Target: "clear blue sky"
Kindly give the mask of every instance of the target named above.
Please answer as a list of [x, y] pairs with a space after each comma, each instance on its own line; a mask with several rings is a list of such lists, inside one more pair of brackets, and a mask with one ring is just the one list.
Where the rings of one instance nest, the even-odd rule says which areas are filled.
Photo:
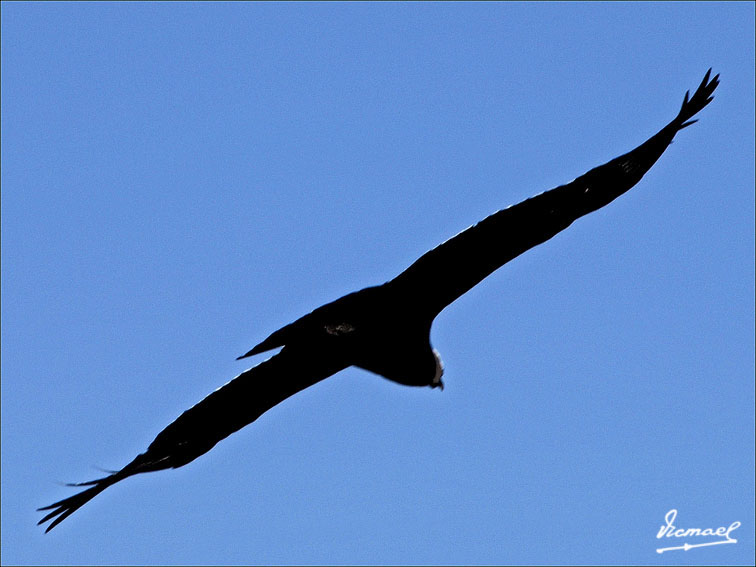
[[[754, 554], [754, 4], [189, 4], [3, 3], [2, 8], [2, 562], [29, 564], [466, 563], [753, 564]], [[445, 391], [405, 388], [352, 368], [290, 399], [183, 469], [136, 476], [106, 491], [46, 536], [34, 509], [73, 493], [56, 482], [84, 481], [127, 463], [181, 412], [250, 365], [233, 359], [276, 329], [325, 302], [395, 276], [426, 250], [498, 209], [560, 184], [640, 144], [670, 120], [710, 66], [723, 77], [715, 98], [633, 191], [506, 266], [440, 314], [431, 335], [446, 364]], [[739, 522], [738, 543], [656, 555], [657, 530], [673, 507], [680, 526], [706, 528]]]

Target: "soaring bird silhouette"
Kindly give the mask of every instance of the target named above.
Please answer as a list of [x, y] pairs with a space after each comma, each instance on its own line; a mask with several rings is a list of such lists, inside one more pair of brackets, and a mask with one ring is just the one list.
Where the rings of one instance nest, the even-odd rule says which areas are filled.
[[39, 510], [51, 510], [38, 523], [50, 522], [46, 533], [109, 486], [135, 474], [181, 467], [207, 452], [221, 440], [257, 419], [260, 415], [292, 395], [352, 365], [408, 386], [443, 387], [441, 359], [430, 343], [431, 322], [448, 305], [508, 261], [559, 233], [580, 217], [601, 208], [632, 188], [661, 156], [677, 132], [697, 121], [690, 119], [712, 101], [719, 75], [710, 80], [711, 68], [691, 98], [687, 91], [680, 112], [670, 123], [636, 149], [590, 171], [575, 180], [497, 212], [424, 254], [401, 274], [386, 283], [352, 293], [319, 308], [276, 331], [238, 359], [282, 347], [279, 353], [236, 377], [185, 412], [158, 434], [147, 450], [120, 470], [95, 480], [70, 485], [87, 489]]

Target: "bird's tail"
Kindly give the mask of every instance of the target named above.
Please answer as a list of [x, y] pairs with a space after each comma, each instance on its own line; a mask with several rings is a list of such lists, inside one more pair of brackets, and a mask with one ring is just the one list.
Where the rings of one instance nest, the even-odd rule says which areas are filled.
[[77, 487], [90, 487], [83, 491], [47, 506], [39, 508], [38, 511], [51, 511], [38, 522], [38, 526], [51, 520], [44, 533], [47, 533], [74, 512], [110, 486], [130, 476], [150, 470], [149, 468], [145, 469], [143, 459], [144, 455], [140, 455], [121, 470], [113, 472], [105, 477], [81, 483], [69, 483], [68, 486]]

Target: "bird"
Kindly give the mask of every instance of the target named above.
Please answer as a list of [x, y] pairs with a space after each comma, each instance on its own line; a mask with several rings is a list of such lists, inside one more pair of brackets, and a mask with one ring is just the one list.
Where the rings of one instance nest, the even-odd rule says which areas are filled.
[[263, 413], [295, 394], [348, 367], [355, 366], [406, 386], [442, 388], [444, 367], [439, 354], [430, 343], [430, 330], [435, 317], [445, 308], [507, 262], [558, 234], [579, 218], [607, 205], [637, 184], [671, 144], [676, 133], [698, 121], [692, 118], [711, 102], [720, 77], [708, 70], [692, 97], [687, 90], [680, 110], [673, 120], [635, 149], [591, 170], [572, 181], [500, 210], [427, 252], [397, 276], [383, 284], [356, 291], [324, 305], [276, 331], [241, 356], [237, 360], [280, 348], [278, 353], [242, 373], [187, 410], [160, 432], [144, 451], [119, 470], [92, 481], [68, 484], [84, 490], [37, 510], [47, 513], [37, 524], [49, 522], [45, 534], [109, 486], [137, 474], [182, 467], [209, 451], [219, 442], [259, 418]]

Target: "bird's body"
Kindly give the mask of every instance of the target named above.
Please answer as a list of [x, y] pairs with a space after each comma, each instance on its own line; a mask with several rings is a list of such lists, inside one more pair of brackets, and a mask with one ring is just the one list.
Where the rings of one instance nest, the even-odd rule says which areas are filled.
[[349, 294], [317, 309], [271, 334], [239, 359], [282, 347], [278, 354], [244, 372], [188, 410], [158, 434], [147, 450], [119, 471], [93, 481], [73, 485], [88, 487], [83, 491], [40, 510], [51, 510], [39, 523], [50, 521], [47, 532], [107, 487], [134, 474], [183, 466], [211, 449], [218, 442], [257, 419], [263, 413], [294, 394], [350, 366], [360, 367], [407, 386], [443, 387], [441, 359], [430, 343], [430, 330], [434, 319], [445, 307], [511, 259], [556, 235], [582, 216], [601, 208], [634, 186], [665, 151], [677, 132], [696, 121], [690, 119], [709, 103], [718, 84], [718, 75], [709, 81], [710, 70], [692, 97], [686, 96], [678, 116], [639, 147], [563, 185], [499, 211], [429, 251], [393, 280]]

